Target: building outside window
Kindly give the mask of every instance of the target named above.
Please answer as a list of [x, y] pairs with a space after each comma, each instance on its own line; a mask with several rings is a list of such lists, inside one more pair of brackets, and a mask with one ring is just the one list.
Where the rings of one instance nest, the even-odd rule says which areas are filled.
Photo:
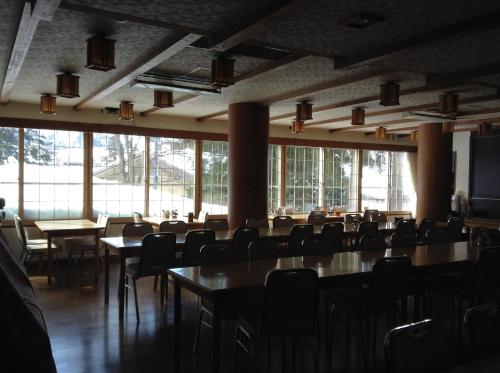
[[357, 187], [358, 173], [357, 166], [358, 152], [350, 149], [342, 149], [324, 148], [324, 159], [323, 206], [330, 210], [337, 207], [345, 209], [347, 211], [358, 211], [358, 185]]

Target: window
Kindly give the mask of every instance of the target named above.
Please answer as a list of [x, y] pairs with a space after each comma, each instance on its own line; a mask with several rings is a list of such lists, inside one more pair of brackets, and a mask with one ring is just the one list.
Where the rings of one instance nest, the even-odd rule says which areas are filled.
[[93, 136], [93, 215], [96, 216], [99, 212], [114, 216], [130, 217], [133, 211], [143, 212], [145, 200], [145, 138], [140, 136], [96, 133]]
[[362, 186], [362, 208], [376, 209], [381, 210], [388, 210], [388, 192], [389, 152], [383, 151], [363, 151], [363, 163]]
[[390, 203], [389, 208], [393, 211], [414, 211], [416, 206], [416, 194], [414, 188], [410, 161], [408, 153], [398, 152], [391, 152], [389, 157], [390, 159]]
[[15, 128], [0, 128], [0, 197], [5, 199], [6, 204], [5, 209], [6, 214], [5, 218], [10, 220], [13, 219], [13, 215], [18, 213], [19, 186], [18, 176], [19, 178], [19, 129]]
[[322, 175], [323, 162], [320, 158], [321, 153], [320, 148], [295, 146], [287, 146], [287, 166], [286, 189], [286, 206], [292, 208], [294, 212], [311, 212], [315, 207], [320, 205], [320, 182]]
[[203, 141], [202, 160], [202, 210], [212, 214], [227, 214], [228, 186], [228, 148], [226, 142], [218, 141]]
[[62, 219], [81, 218], [83, 214], [83, 177], [84, 173], [83, 162], [83, 133], [79, 132], [31, 129], [24, 129], [24, 218], [33, 220], [46, 219]]
[[194, 211], [195, 166], [195, 141], [190, 140], [154, 137], [149, 139], [150, 162], [149, 177], [149, 215], [161, 216], [162, 209], [171, 210], [177, 210], [181, 217], [189, 213]]
[[336, 207], [344, 208], [348, 211], [358, 211], [358, 191], [357, 184], [358, 172], [357, 151], [348, 149], [342, 149], [324, 148], [324, 179], [323, 206], [332, 209]]
[[281, 173], [281, 147], [278, 145], [274, 145], [270, 144], [268, 152], [268, 211], [272, 213], [275, 209], [279, 208], [281, 204], [280, 197]]

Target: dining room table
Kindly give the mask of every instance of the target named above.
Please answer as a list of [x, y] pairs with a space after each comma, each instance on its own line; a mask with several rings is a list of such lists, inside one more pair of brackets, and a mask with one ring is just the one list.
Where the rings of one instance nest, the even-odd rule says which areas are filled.
[[95, 264], [96, 268], [94, 281], [97, 283], [98, 279], [99, 259], [98, 250], [99, 236], [99, 232], [105, 229], [105, 226], [99, 225], [92, 221], [87, 219], [69, 219], [67, 220], [53, 220], [47, 221], [43, 220], [33, 222], [41, 232], [47, 236], [47, 280], [49, 285], [52, 285], [53, 281], [53, 249], [52, 245], [54, 237], [62, 237], [95, 236], [95, 240], [96, 244], [95, 249]]
[[174, 289], [174, 371], [179, 373], [180, 367], [181, 326], [182, 322], [181, 289], [183, 288], [213, 303], [212, 372], [220, 372], [220, 306], [229, 300], [236, 303], [241, 300], [255, 299], [263, 291], [267, 274], [276, 269], [312, 268], [318, 273], [320, 289], [329, 289], [366, 279], [378, 259], [393, 256], [408, 256], [412, 261], [413, 270], [415, 275], [446, 272], [452, 270], [470, 268], [480, 250], [468, 242], [456, 242], [442, 245], [422, 245], [401, 249], [388, 249], [384, 250], [343, 252], [333, 254], [278, 258], [273, 260], [251, 261], [169, 269], [167, 273], [173, 277]]

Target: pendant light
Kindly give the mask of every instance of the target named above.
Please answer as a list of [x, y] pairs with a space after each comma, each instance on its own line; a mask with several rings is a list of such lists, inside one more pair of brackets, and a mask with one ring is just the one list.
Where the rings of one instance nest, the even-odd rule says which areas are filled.
[[312, 114], [312, 103], [306, 102], [301, 102], [296, 104], [296, 120], [303, 121], [309, 120], [313, 119]]
[[439, 95], [439, 109], [440, 113], [445, 114], [456, 114], [458, 111], [458, 100], [459, 96], [455, 94], [451, 93], [447, 93], [443, 95]]
[[57, 96], [67, 98], [76, 98], [80, 97], [79, 92], [79, 76], [76, 76], [68, 72], [61, 74], [57, 75]]
[[109, 39], [102, 35], [95, 35], [87, 40], [87, 61], [86, 68], [101, 71], [108, 71], [116, 68], [114, 63], [115, 55], [115, 40]]
[[56, 97], [49, 94], [45, 94], [41, 96], [40, 101], [40, 113], [53, 115], [56, 114]]
[[492, 131], [492, 124], [490, 123], [483, 123], [479, 125], [479, 135], [482, 136], [487, 136], [491, 135]]
[[174, 106], [173, 99], [173, 93], [170, 91], [154, 90], [154, 105], [155, 107], [164, 108], [172, 107]]
[[123, 101], [120, 103], [119, 112], [119, 119], [122, 120], [126, 120], [130, 121], [134, 120], [134, 116], [133, 109], [134, 104], [128, 101]]
[[400, 87], [399, 84], [392, 82], [387, 82], [387, 83], [380, 85], [380, 105], [387, 106], [392, 106], [399, 105], [399, 91]]
[[445, 134], [452, 134], [454, 130], [454, 122], [444, 122], [442, 125], [442, 133]]
[[379, 139], [386, 139], [387, 135], [387, 131], [385, 127], [378, 127], [376, 130], [376, 138]]
[[365, 124], [365, 110], [361, 108], [355, 108], [353, 109], [352, 110], [352, 120], [351, 124], [354, 125], [360, 126]]
[[410, 135], [410, 141], [416, 143], [418, 140], [418, 132], [417, 130], [413, 130]]
[[212, 61], [212, 85], [219, 87], [226, 87], [234, 84], [234, 66], [235, 60], [226, 58], [221, 55]]
[[299, 134], [303, 133], [304, 125], [304, 121], [298, 120], [296, 119], [292, 121], [292, 130], [291, 132], [295, 134]]

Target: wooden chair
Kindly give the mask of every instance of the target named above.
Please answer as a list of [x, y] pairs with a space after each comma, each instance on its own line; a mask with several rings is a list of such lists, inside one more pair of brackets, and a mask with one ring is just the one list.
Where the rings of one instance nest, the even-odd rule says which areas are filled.
[[229, 230], [229, 227], [227, 219], [209, 219], [204, 221], [204, 229], [214, 230], [217, 231], [225, 231]]

